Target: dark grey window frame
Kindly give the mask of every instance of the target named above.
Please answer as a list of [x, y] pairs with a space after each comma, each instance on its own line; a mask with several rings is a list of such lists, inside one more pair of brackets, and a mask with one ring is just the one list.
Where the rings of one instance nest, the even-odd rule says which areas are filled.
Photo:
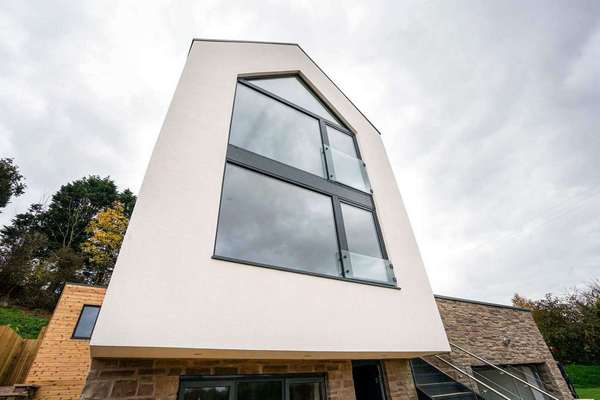
[[[341, 203], [364, 209], [373, 215], [377, 237], [381, 250], [384, 259], [389, 260], [373, 199], [371, 194], [367, 193], [333, 180], [323, 178], [319, 176], [247, 150], [231, 144], [228, 143], [225, 165], [232, 164], [331, 197], [333, 206], [341, 269], [341, 276], [335, 276], [305, 271], [288, 266], [280, 266], [257, 263], [252, 261], [217, 255], [216, 250], [216, 244], [218, 237], [218, 228], [216, 232], [212, 258], [225, 261], [327, 278], [396, 289], [400, 289], [397, 285], [397, 280], [393, 271], [393, 266], [390, 262], [387, 274], [390, 282], [373, 281], [351, 277], [352, 269], [346, 255], [349, 251], [345, 231], [341, 209]], [[296, 74], [238, 77], [237, 82], [309, 116], [318, 120], [323, 146], [329, 146], [329, 141], [325, 126], [329, 126], [351, 137], [353, 141], [357, 156], [362, 160], [361, 153], [355, 135], [348, 129], [339, 125], [251, 83], [252, 79], [263, 79], [295, 76], [310, 90], [308, 86], [303, 81], [302, 77]], [[219, 215], [222, 202], [222, 190], [221, 192]], [[232, 120], [235, 111], [234, 106], [231, 115]], [[223, 173], [222, 189], [225, 177]], [[328, 170], [326, 175], [330, 177]]]
[[100, 305], [92, 304], [83, 304], [79, 316], [75, 325], [73, 331], [71, 338], [71, 339], [84, 340], [88, 340], [90, 339], [95, 327], [99, 313], [98, 311], [98, 315], [97, 315], [91, 330], [90, 336], [76, 336], [75, 333], [76, 332], [82, 317], [84, 311], [86, 307], [92, 308], [96, 308], [100, 311], [101, 307]]
[[230, 392], [229, 400], [237, 400], [237, 384], [240, 382], [282, 382], [282, 400], [289, 400], [289, 396], [288, 383], [311, 383], [316, 382], [320, 383], [321, 391], [321, 397], [323, 400], [327, 399], [327, 382], [325, 373], [291, 373], [289, 374], [263, 374], [233, 375], [212, 376], [210, 375], [181, 375], [177, 398], [179, 400], [184, 400], [184, 389], [189, 388], [211, 386], [230, 386]]

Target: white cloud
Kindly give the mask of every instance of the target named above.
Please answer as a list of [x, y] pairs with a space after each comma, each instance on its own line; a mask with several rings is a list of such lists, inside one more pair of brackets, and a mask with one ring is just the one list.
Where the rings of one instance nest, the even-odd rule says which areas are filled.
[[600, 181], [600, 115], [598, 62], [600, 47], [600, 4], [594, 1], [566, 2], [501, 2], [497, 3], [389, 1], [347, 1], [342, 8], [336, 2], [216, 1], [78, 2], [1, 2], [0, 15], [0, 155], [14, 157], [27, 178], [29, 190], [0, 214], [0, 224], [26, 209], [29, 203], [47, 198], [63, 183], [90, 174], [111, 175], [119, 185], [137, 190], [193, 37], [298, 42], [382, 131], [435, 291], [446, 294], [507, 302], [515, 291], [534, 296], [576, 285], [600, 275], [600, 224], [598, 220]]

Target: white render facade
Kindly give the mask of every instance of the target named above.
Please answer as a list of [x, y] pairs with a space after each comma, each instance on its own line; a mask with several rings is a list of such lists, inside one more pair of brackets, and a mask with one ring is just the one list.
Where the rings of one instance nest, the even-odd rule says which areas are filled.
[[[299, 46], [291, 44], [194, 40], [149, 165], [118, 261], [90, 342], [92, 357], [263, 359], [332, 359], [341, 360], [406, 358], [451, 351], [396, 181], [379, 133]], [[267, 268], [216, 258], [215, 249], [233, 108], [239, 78], [297, 74], [354, 136], [362, 159], [366, 164], [381, 237], [396, 280], [382, 285]], [[267, 219], [263, 226], [267, 231], [271, 224]]]

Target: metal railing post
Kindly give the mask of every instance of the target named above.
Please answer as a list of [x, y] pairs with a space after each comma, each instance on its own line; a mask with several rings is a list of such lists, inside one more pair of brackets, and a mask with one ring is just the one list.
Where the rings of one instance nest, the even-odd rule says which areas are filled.
[[549, 397], [554, 400], [560, 400], [558, 397], [554, 396], [532, 384], [520, 378], [497, 366], [477, 355], [453, 343], [449, 342], [450, 345], [486, 364], [517, 380], [522, 383], [535, 390]]

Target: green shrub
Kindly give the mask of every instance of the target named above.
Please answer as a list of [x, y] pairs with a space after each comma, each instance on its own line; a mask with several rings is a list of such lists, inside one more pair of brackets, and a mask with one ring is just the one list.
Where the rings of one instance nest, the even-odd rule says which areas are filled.
[[22, 338], [36, 339], [41, 329], [48, 324], [49, 318], [41, 315], [36, 315], [33, 313], [26, 312], [22, 309], [7, 307], [0, 307], [0, 325], [8, 325], [19, 334]]

